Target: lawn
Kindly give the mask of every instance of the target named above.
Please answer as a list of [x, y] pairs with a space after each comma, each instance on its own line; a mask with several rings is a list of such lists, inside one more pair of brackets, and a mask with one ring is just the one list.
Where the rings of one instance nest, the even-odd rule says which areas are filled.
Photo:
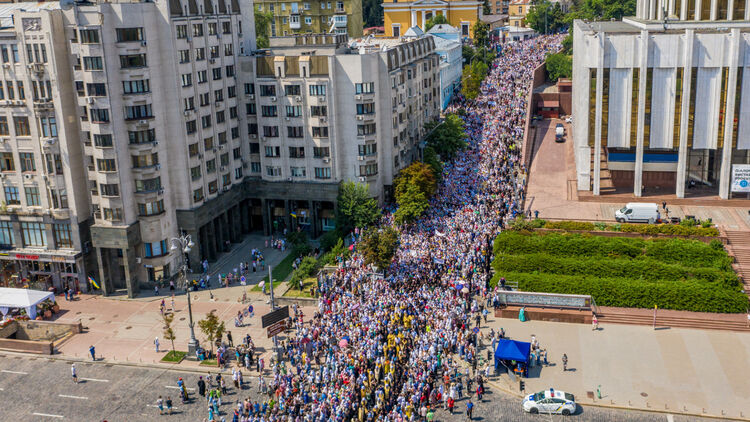
[[[272, 272], [274, 280], [276, 280], [274, 283], [274, 289], [289, 276], [293, 270], [292, 265], [294, 261], [295, 257], [294, 258], [290, 252], [287, 256], [274, 267], [272, 267]], [[256, 285], [250, 291], [258, 292], [262, 291], [262, 289]], [[268, 284], [268, 275], [262, 279]]]
[[611, 237], [564, 233], [531, 233], [527, 231], [505, 231], [495, 239], [493, 267], [496, 271], [493, 284], [501, 277], [518, 283], [520, 290], [555, 293], [591, 295], [599, 306], [653, 308], [656, 304], [659, 308], [707, 312], [746, 312], [749, 298], [741, 291], [742, 285], [730, 266], [732, 261], [718, 240], [710, 243], [684, 239], [654, 239]]
[[217, 360], [213, 359], [206, 359], [200, 362], [201, 367], [202, 366], [210, 366], [217, 367], [218, 365]]
[[179, 363], [180, 362], [184, 359], [187, 354], [187, 352], [179, 351], [169, 351], [161, 360], [161, 362]]
[[283, 296], [287, 297], [310, 298], [314, 297], [310, 293], [310, 288], [316, 284], [318, 280], [314, 277], [304, 278], [302, 288], [303, 289], [299, 290], [291, 288], [286, 291]]

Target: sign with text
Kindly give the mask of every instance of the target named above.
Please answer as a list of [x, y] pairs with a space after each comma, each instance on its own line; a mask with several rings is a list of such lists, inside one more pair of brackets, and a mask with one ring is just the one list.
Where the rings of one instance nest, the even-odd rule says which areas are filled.
[[587, 309], [591, 307], [591, 297], [586, 295], [573, 295], [514, 291], [512, 292], [503, 292], [499, 293], [500, 301], [507, 305], [541, 307], [568, 308], [582, 308]]
[[289, 307], [285, 306], [274, 311], [268, 313], [262, 316], [262, 328], [266, 328], [272, 325], [277, 322], [285, 320], [289, 318]]
[[750, 192], [750, 165], [746, 164], [734, 164], [732, 167], [732, 175], [731, 192], [741, 192], [745, 193]]
[[271, 338], [277, 335], [287, 329], [286, 322], [288, 320], [283, 320], [273, 324], [267, 328], [267, 332], [268, 338]]

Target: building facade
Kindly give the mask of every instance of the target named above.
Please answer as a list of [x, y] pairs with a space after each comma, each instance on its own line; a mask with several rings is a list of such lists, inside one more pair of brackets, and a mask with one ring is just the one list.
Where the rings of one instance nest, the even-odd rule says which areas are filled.
[[449, 24], [454, 27], [459, 29], [463, 38], [472, 38], [474, 26], [481, 16], [482, 10], [482, 2], [469, 0], [421, 0], [402, 2], [395, 0], [387, 0], [382, 3], [384, 11], [384, 24], [387, 37], [399, 37], [405, 34], [406, 30], [416, 25], [424, 31], [426, 22], [434, 16], [441, 15], [446, 16]]
[[498, 15], [507, 15], [509, 12], [510, 0], [492, 0], [488, 3], [490, 7], [491, 14]]
[[361, 0], [337, 0], [331, 1], [317, 0], [298, 2], [290, 2], [274, 0], [254, 0], [257, 9], [264, 12], [269, 12], [273, 14], [273, 19], [270, 26], [270, 36], [274, 37], [308, 33], [338, 33], [347, 34], [351, 37], [356, 38], [363, 36], [363, 25], [362, 4]]
[[461, 42], [455, 41], [451, 41], [428, 33], [428, 36], [434, 37], [435, 51], [440, 56], [440, 101], [441, 109], [445, 110], [450, 103], [453, 97], [461, 88], [461, 81], [463, 62]]
[[381, 201], [390, 199], [393, 180], [399, 170], [420, 157], [425, 123], [439, 117], [439, 60], [430, 36], [402, 43], [393, 39], [377, 39], [378, 45], [349, 48], [346, 35], [317, 34], [272, 38], [269, 55], [241, 57], [245, 109], [242, 118], [250, 138], [249, 175], [252, 179], [247, 195], [257, 200], [257, 209], [271, 228], [305, 229], [314, 235], [333, 228], [338, 187], [343, 180], [368, 184], [371, 195]]
[[750, 8], [745, 0], [681, 1], [639, 0], [636, 16], [619, 22], [575, 23], [574, 40], [573, 101], [575, 144], [578, 190], [591, 190], [597, 195], [616, 188], [631, 189], [636, 197], [643, 195], [645, 188], [685, 198], [693, 192], [705, 192], [725, 198], [742, 191], [733, 185], [733, 171], [750, 168], [750, 139], [741, 135], [750, 129]]
[[508, 17], [509, 26], [514, 27], [526, 27], [525, 20], [526, 16], [530, 9], [532, 5], [531, 0], [512, 0], [509, 6], [508, 11], [509, 19]]

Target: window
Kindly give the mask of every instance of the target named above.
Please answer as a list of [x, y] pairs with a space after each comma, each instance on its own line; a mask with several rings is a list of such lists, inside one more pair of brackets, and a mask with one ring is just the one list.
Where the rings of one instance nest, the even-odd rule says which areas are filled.
[[19, 205], [20, 203], [18, 188], [14, 186], [5, 186], [4, 189], [5, 197], [5, 201], [7, 205]]
[[167, 246], [167, 240], [160, 240], [162, 241], [150, 243], [144, 242], [145, 253], [145, 257], [157, 257], [165, 255], [170, 252]]
[[356, 83], [355, 86], [355, 90], [356, 94], [369, 94], [374, 93], [374, 85], [373, 81], [368, 83]]
[[266, 166], [266, 172], [267, 176], [276, 177], [281, 176], [281, 168], [279, 167], [270, 166]]
[[31, 63], [47, 63], [47, 58], [46, 45], [44, 44], [28, 43], [30, 44], [26, 44], [28, 61]]
[[97, 167], [98, 171], [105, 172], [115, 172], [116, 170], [116, 160], [114, 159], [97, 159]]
[[14, 239], [14, 233], [11, 221], [0, 221], [0, 245], [7, 246], [13, 246], [15, 242]]
[[135, 182], [136, 188], [136, 192], [148, 192], [157, 191], [162, 188], [160, 181], [160, 177], [150, 179], [136, 180]]
[[21, 60], [19, 59], [18, 46], [15, 44], [11, 44], [12, 61], [13, 63], [17, 63]]
[[310, 95], [317, 96], [325, 96], [326, 94], [326, 86], [324, 85], [310, 85], [309, 87], [309, 91]]
[[201, 167], [199, 166], [195, 166], [197, 167], [192, 167], [190, 170], [191, 176], [191, 180], [194, 181], [195, 181], [201, 178]]
[[220, 155], [220, 165], [223, 166], [227, 166], [229, 163], [229, 154], [227, 153]]
[[186, 122], [186, 130], [187, 134], [191, 134], [196, 132], [197, 131], [197, 127], [195, 119], [190, 121]]
[[205, 48], [197, 48], [195, 51], [195, 60], [197, 61], [201, 61], [205, 60]]
[[287, 136], [290, 138], [303, 138], [304, 136], [304, 128], [301, 126], [288, 126], [287, 129]]
[[304, 167], [290, 167], [290, 172], [292, 177], [306, 177], [306, 168]]
[[197, 72], [198, 78], [198, 83], [203, 83], [207, 82], [207, 71], [205, 70], [201, 70]]
[[311, 106], [311, 115], [314, 116], [327, 116], [327, 106]]
[[222, 110], [216, 112], [216, 123], [219, 124], [224, 123], [225, 121], [225, 112]]
[[255, 93], [255, 85], [251, 83], [245, 83], [244, 86], [244, 93], [247, 95], [251, 95]]
[[315, 173], [315, 178], [318, 179], [330, 179], [331, 177], [331, 169], [327, 167], [323, 168], [317, 168], [317, 167], [314, 169]]
[[400, 24], [392, 24], [392, 29], [393, 37], [398, 38], [396, 37], [400, 37]]
[[369, 164], [367, 165], [360, 165], [359, 168], [359, 176], [372, 176], [377, 175], [378, 171], [378, 169], [377, 164]]
[[163, 200], [157, 200], [159, 201], [144, 203], [139, 203], [138, 206], [139, 216], [149, 216], [156, 215], [160, 214], [164, 212], [164, 207]]
[[217, 23], [215, 22], [209, 22], [208, 25], [208, 30], [207, 28], [208, 35], [216, 35], [217, 33]]
[[243, 176], [243, 171], [242, 167], [238, 167], [240, 168], [235, 168], [235, 172], [234, 170], [235, 175], [235, 179], [241, 179]]
[[125, 109], [125, 116], [126, 120], [134, 120], [147, 118], [151, 118], [153, 117], [151, 104], [144, 104], [146, 105], [126, 106]]
[[8, 99], [12, 100], [15, 99], [15, 95], [14, 94], [15, 92], [13, 86], [13, 81], [6, 81], [6, 85], [8, 97]]
[[224, 44], [224, 55], [227, 56], [232, 56], [233, 54], [233, 45], [231, 44]]
[[119, 196], [119, 185], [117, 184], [99, 184], [99, 193], [103, 196], [115, 197]]
[[322, 127], [313, 127], [312, 130], [312, 136], [315, 137], [328, 137], [328, 129], [327, 125]]
[[146, 55], [144, 54], [133, 54], [131, 55], [120, 55], [121, 68], [138, 68], [147, 66]]
[[246, 104], [246, 114], [249, 115], [256, 115], [257, 113], [256, 107], [255, 103], [250, 103]]
[[204, 30], [203, 24], [193, 24], [193, 36], [203, 36]]
[[375, 110], [374, 109], [374, 103], [366, 103], [362, 104], [358, 104], [356, 105], [357, 115], [373, 114]]
[[188, 50], [181, 50], [179, 51], [180, 61], [178, 62], [182, 63], [186, 63], [190, 62], [190, 51]]
[[249, 144], [250, 148], [250, 154], [259, 154], [260, 149], [258, 143], [251, 143]]
[[238, 111], [237, 106], [233, 106], [229, 108], [229, 115], [230, 119], [234, 119], [238, 117]]
[[220, 89], [214, 91], [214, 96], [215, 102], [218, 102], [223, 101], [223, 91]]
[[222, 77], [222, 68], [218, 67], [220, 68], [213, 68], [212, 71], [213, 80], [220, 80]]
[[150, 83], [148, 79], [138, 80], [124, 81], [122, 82], [123, 86], [123, 90], [124, 94], [128, 94], [145, 93], [150, 92]]
[[187, 38], [187, 25], [176, 25], [176, 37], [179, 39], [183, 39]]
[[133, 131], [129, 131], [128, 134], [130, 144], [139, 144], [152, 142], [156, 141], [155, 134], [155, 129], [146, 129], [148, 130]]
[[228, 86], [227, 89], [227, 94], [228, 98], [235, 98], [236, 96], [236, 87], [234, 86]]
[[91, 108], [90, 110], [91, 120], [92, 122], [105, 123], [109, 122], [109, 114], [108, 109], [97, 109]]
[[231, 135], [232, 139], [236, 139], [239, 138], [239, 127], [232, 127], [231, 130]]
[[104, 219], [110, 221], [120, 221], [122, 218], [122, 209], [120, 208], [104, 208]]
[[367, 144], [365, 145], [359, 145], [358, 147], [358, 151], [360, 156], [366, 156], [373, 155], [377, 153], [377, 144]]
[[87, 57], [83, 57], [83, 64], [84, 70], [90, 71], [97, 70], [103, 70], [103, 66], [102, 57], [96, 56], [91, 56]]
[[264, 126], [263, 128], [264, 136], [267, 137], [278, 137], [279, 135], [278, 127], [276, 126]]
[[23, 81], [17, 81], [18, 98], [21, 100], [25, 99], [25, 93], [23, 83]]
[[0, 135], [5, 135], [5, 136], [9, 135], [9, 130], [8, 121], [6, 116], [0, 116]]
[[260, 85], [260, 96], [275, 96], [276, 94], [275, 86], [273, 85]]
[[227, 65], [225, 69], [227, 78], [228, 77], [232, 77], [235, 76], [235, 70], [234, 65]]
[[276, 117], [277, 115], [277, 107], [275, 106], [269, 106], [263, 105], [265, 106], [261, 106], [261, 115], [264, 117]]
[[231, 32], [231, 22], [227, 21], [223, 21], [225, 22], [221, 22], [222, 28], [222, 33], [225, 34], [230, 34]]
[[260, 173], [261, 171], [261, 163], [259, 162], [251, 162], [251, 164], [250, 169], [251, 173]]
[[66, 223], [56, 223], [52, 224], [53, 232], [55, 243], [57, 247], [68, 248], [73, 248], [73, 243], [71, 233], [71, 229], [70, 224]]
[[193, 157], [199, 154], [199, 144], [197, 143], [193, 143], [188, 145], [188, 150], [190, 158], [191, 157]]
[[203, 188], [201, 187], [202, 188], [195, 189], [193, 192], [193, 200], [194, 202], [198, 202], [202, 201], [204, 197]]
[[286, 117], [300, 117], [301, 115], [301, 111], [302, 107], [299, 105], [288, 105], [284, 108], [286, 108]]
[[313, 150], [314, 158], [322, 158], [329, 157], [330, 155], [330, 148], [328, 147], [313, 147]]
[[25, 247], [44, 247], [47, 245], [46, 236], [46, 225], [42, 223], [24, 222], [20, 222], [23, 239], [23, 243]]
[[8, 49], [6, 45], [5, 44], [1, 44], [3, 45], [0, 45], [0, 51], [3, 63], [8, 63], [9, 61]]
[[158, 165], [159, 161], [158, 157], [158, 153], [151, 153], [153, 154], [137, 155], [132, 156], [132, 164], [133, 168], [143, 168]]
[[106, 92], [106, 84], [102, 83], [86, 83], [86, 91], [88, 96], [102, 97], [107, 95]]
[[11, 152], [4, 152], [0, 154], [0, 170], [5, 171], [15, 171], [13, 155]]
[[206, 129], [212, 126], [212, 119], [211, 115], [206, 115], [201, 117], [201, 122], [203, 130], [204, 129]]
[[181, 77], [181, 86], [184, 87], [188, 87], [192, 85], [192, 74], [188, 73], [189, 74], [182, 74]]
[[241, 153], [241, 148], [237, 147], [238, 148], [234, 148], [232, 152], [233, 154], [233, 159], [236, 160], [241, 159], [242, 154]]
[[258, 128], [257, 124], [253, 123], [249, 123], [248, 126], [248, 134], [253, 135], [257, 135], [258, 133]]
[[285, 95], [290, 96], [296, 96], [300, 95], [300, 85], [284, 85]]
[[142, 28], [116, 28], [117, 42], [124, 42], [143, 41], [143, 32]]
[[216, 161], [215, 159], [211, 159], [211, 160], [206, 161], [206, 173], [209, 174], [214, 173], [216, 170]]
[[207, 106], [210, 102], [210, 95], [207, 91], [206, 93], [203, 93], [199, 94], [199, 98], [200, 106]]
[[31, 172], [36, 171], [36, 167], [33, 153], [19, 153], [19, 156], [21, 164], [21, 168], [22, 172]]
[[213, 194], [217, 192], [218, 190], [218, 185], [217, 181], [213, 181], [208, 184], [208, 186], [209, 194]]
[[369, 123], [371, 124], [358, 125], [357, 128], [357, 134], [360, 136], [376, 134], [376, 127], [375, 123]]
[[[461, 26], [461, 30], [462, 36], [469, 36], [469, 23], [462, 23]], [[521, 9], [521, 7], [518, 8]], [[521, 11], [520, 13], [522, 13]]]
[[214, 59], [219, 57], [219, 46], [211, 46], [209, 51], [210, 55], [210, 57]]
[[183, 99], [184, 105], [184, 110], [193, 110], [195, 109], [194, 102], [194, 97], [188, 97]]
[[265, 156], [274, 158], [280, 156], [280, 147], [278, 146], [266, 146], [265, 149]]
[[48, 116], [44, 116], [39, 118], [40, 126], [43, 137], [54, 137], [58, 136], [57, 128], [56, 123], [56, 118], [51, 116], [47, 117]]
[[63, 174], [63, 169], [62, 162], [60, 154], [55, 154], [49, 153], [45, 154], [47, 169], [46, 169], [48, 174], [56, 174], [60, 175]]
[[80, 29], [79, 32], [80, 42], [84, 44], [99, 44], [100, 42], [98, 30], [94, 29]]
[[305, 156], [305, 151], [304, 147], [289, 147], [289, 157], [292, 158], [304, 158]]
[[94, 134], [94, 145], [97, 147], [111, 147], [113, 146], [112, 135], [110, 134]]

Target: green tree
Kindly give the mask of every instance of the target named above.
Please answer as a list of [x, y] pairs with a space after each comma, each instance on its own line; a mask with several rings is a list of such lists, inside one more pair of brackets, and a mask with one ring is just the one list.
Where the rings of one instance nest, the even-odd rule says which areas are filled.
[[489, 0], [484, 0], [483, 3], [483, 15], [491, 15], [492, 13], [489, 2]]
[[572, 30], [563, 40], [561, 43], [563, 48], [563, 53], [568, 54], [572, 54], [573, 52], [573, 37]]
[[364, 27], [383, 26], [383, 13], [382, 0], [363, 0], [362, 4]]
[[561, 30], [567, 25], [565, 15], [562, 10], [559, 1], [553, 4], [548, 0], [539, 0], [532, 5], [525, 18], [527, 26], [531, 27], [540, 34], [551, 33], [555, 33]]
[[174, 313], [163, 313], [162, 315], [164, 327], [163, 335], [164, 339], [171, 341], [172, 350], [172, 354], [175, 355], [175, 350], [174, 341], [176, 338], [174, 330], [171, 325], [173, 321], [174, 317]]
[[225, 325], [223, 321], [220, 321], [214, 310], [212, 310], [207, 314], [205, 319], [198, 321], [198, 326], [205, 336], [211, 345], [211, 349], [212, 353], [214, 344], [217, 340], [221, 339], [225, 330]]
[[469, 99], [476, 99], [480, 92], [481, 84], [488, 72], [488, 66], [482, 62], [477, 60], [468, 65], [464, 66], [462, 78], [462, 92], [465, 97]]
[[396, 201], [400, 203], [400, 199], [407, 191], [409, 187], [414, 186], [428, 198], [435, 194], [437, 187], [437, 181], [431, 167], [425, 163], [419, 162], [415, 162], [410, 165], [399, 172], [394, 184], [394, 193]]
[[380, 209], [376, 200], [370, 197], [367, 185], [353, 182], [345, 182], [340, 185], [338, 200], [337, 228], [341, 230], [341, 233], [347, 233], [357, 226], [363, 228], [376, 222], [381, 214]]
[[636, 0], [580, 0], [575, 2], [574, 6], [570, 12], [564, 17], [569, 25], [576, 19], [595, 21], [608, 21], [613, 19], [620, 20], [624, 17], [629, 16], [634, 16], [636, 9]]
[[297, 290], [302, 290], [303, 284], [304, 279], [311, 277], [315, 275], [319, 267], [318, 261], [312, 257], [305, 257], [301, 262], [297, 269], [293, 273], [290, 279], [289, 283], [291, 287]]
[[433, 26], [440, 24], [449, 24], [449, 22], [445, 16], [443, 15], [436, 15], [427, 20], [426, 24], [425, 22], [425, 27], [424, 31], [426, 32], [430, 30]]
[[433, 147], [428, 145], [423, 151], [423, 159], [425, 163], [429, 165], [432, 169], [435, 176], [438, 182], [442, 179], [442, 171], [443, 167], [441, 162], [437, 153]]
[[398, 201], [398, 208], [394, 214], [394, 220], [397, 225], [409, 224], [413, 222], [422, 215], [429, 206], [429, 202], [427, 196], [415, 185], [408, 185], [407, 189], [401, 196]]
[[385, 272], [390, 265], [399, 243], [399, 235], [397, 230], [390, 226], [378, 228], [373, 227], [367, 230], [364, 234], [358, 248], [364, 259], [365, 264], [370, 265], [375, 265], [381, 270]]
[[258, 48], [269, 48], [270, 26], [273, 19], [273, 15], [270, 11], [268, 12], [262, 12], [256, 7], [254, 15], [255, 22], [256, 38], [256, 43]]
[[439, 155], [442, 160], [449, 160], [453, 158], [458, 151], [466, 147], [466, 134], [464, 128], [464, 122], [458, 115], [449, 113], [442, 122], [428, 122], [425, 126], [429, 134], [426, 139], [427, 145], [433, 149], [435, 153]]
[[489, 45], [489, 33], [490, 29], [489, 24], [485, 23], [480, 20], [477, 20], [473, 28], [474, 38], [474, 45], [478, 47], [483, 47]]
[[545, 66], [548, 74], [548, 78], [552, 81], [556, 81], [560, 78], [570, 78], [572, 75], [572, 56], [561, 53], [557, 53], [555, 54], [551, 54], [546, 57]]

